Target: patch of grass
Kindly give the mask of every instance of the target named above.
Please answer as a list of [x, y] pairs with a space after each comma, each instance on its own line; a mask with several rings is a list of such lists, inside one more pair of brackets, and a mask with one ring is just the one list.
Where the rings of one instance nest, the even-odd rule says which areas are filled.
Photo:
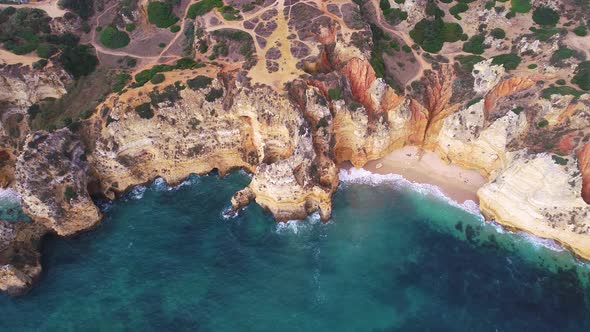
[[201, 16], [206, 14], [215, 8], [220, 8], [224, 5], [222, 0], [203, 0], [191, 5], [187, 13], [188, 18], [194, 19], [198, 16]]
[[550, 99], [552, 95], [556, 94], [561, 95], [573, 95], [574, 97], [578, 97], [582, 95], [584, 92], [569, 86], [553, 86], [542, 90], [542, 97], [546, 99]]
[[150, 82], [155, 85], [156, 85], [163, 82], [165, 79], [165, 78], [164, 74], [160, 73], [156, 73], [150, 80]]
[[342, 99], [341, 93], [341, 89], [339, 87], [335, 87], [328, 90], [328, 94], [331, 100], [338, 100]]
[[103, 29], [100, 35], [100, 42], [106, 47], [111, 49], [115, 49], [122, 48], [128, 45], [130, 41], [130, 39], [127, 33], [123, 31], [118, 30], [115, 26], [108, 26]]
[[571, 81], [574, 84], [578, 85], [579, 88], [585, 91], [589, 91], [590, 89], [590, 61], [584, 61], [579, 64], [577, 68], [574, 76]]
[[559, 21], [559, 15], [556, 11], [551, 8], [542, 6], [543, 7], [537, 7], [533, 12], [532, 18], [534, 22], [542, 26], [555, 26]]
[[526, 13], [530, 11], [531, 9], [531, 4], [530, 0], [511, 0], [511, 11], [517, 13]]
[[141, 118], [146, 119], [151, 119], [154, 115], [154, 113], [149, 102], [138, 105], [138, 106], [135, 107], [135, 110]]
[[205, 88], [211, 84], [213, 80], [212, 78], [203, 75], [199, 75], [195, 77], [195, 78], [187, 80], [187, 84], [189, 88], [193, 90], [197, 90]]
[[492, 57], [492, 64], [493, 64], [497, 65], [502, 64], [507, 71], [516, 69], [521, 62], [522, 58], [516, 54], [512, 53], [508, 53], [506, 54], [502, 54]]
[[159, 28], [167, 28], [171, 26], [177, 22], [180, 19], [172, 13], [172, 8], [171, 4], [165, 2], [153, 1], [148, 4], [148, 10], [147, 8], [149, 22], [155, 25]]
[[537, 28], [531, 27], [530, 29], [538, 40], [544, 42], [548, 40], [553, 36], [557, 34], [567, 34], [567, 30], [561, 28], [551, 27], [547, 27]]

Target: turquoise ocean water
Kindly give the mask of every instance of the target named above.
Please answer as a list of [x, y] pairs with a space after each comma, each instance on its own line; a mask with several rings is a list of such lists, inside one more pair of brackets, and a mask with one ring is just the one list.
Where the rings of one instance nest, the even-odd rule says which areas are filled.
[[368, 184], [362, 177], [344, 182], [335, 195], [332, 221], [323, 224], [314, 216], [302, 222], [276, 223], [256, 205], [251, 205], [234, 218], [224, 217], [231, 195], [249, 182], [249, 177], [240, 171], [221, 179], [216, 175], [193, 177], [173, 189], [160, 181], [145, 187], [137, 187], [120, 200], [105, 206], [104, 224], [95, 230], [72, 238], [48, 237], [43, 249], [44, 273], [37, 286], [24, 296], [13, 298], [0, 294], [0, 330], [5, 331], [416, 331], [590, 331], [590, 265], [576, 262], [568, 252], [556, 250], [552, 245], [521, 234], [505, 232], [475, 215], [432, 194], [432, 187], [412, 186], [398, 179], [374, 179]]

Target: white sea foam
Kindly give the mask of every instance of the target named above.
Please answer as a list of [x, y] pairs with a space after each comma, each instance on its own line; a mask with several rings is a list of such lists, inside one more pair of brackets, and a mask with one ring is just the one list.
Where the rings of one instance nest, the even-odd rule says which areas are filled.
[[136, 185], [138, 186], [133, 187], [133, 189], [129, 191], [128, 196], [129, 199], [136, 200], [142, 199], [147, 188], [146, 187], [141, 185]]
[[519, 231], [519, 232], [515, 233], [517, 234], [528, 242], [533, 244], [536, 247], [543, 247], [553, 251], [560, 252], [565, 250], [564, 248], [555, 241], [551, 239], [537, 237], [537, 236], [524, 232]]
[[409, 181], [401, 175], [397, 174], [378, 174], [362, 169], [352, 168], [348, 170], [340, 170], [339, 175], [340, 181], [346, 184], [351, 183], [375, 185], [381, 185], [385, 184], [401, 188], [409, 188], [414, 191], [424, 195], [441, 199], [454, 206], [462, 209], [484, 220], [484, 219], [480, 212], [479, 207], [473, 200], [467, 200], [461, 204], [446, 196], [439, 187], [431, 184], [417, 183]]
[[13, 205], [11, 204], [19, 204], [20, 206], [21, 199], [20, 195], [14, 190], [10, 188], [0, 188], [0, 203]]
[[406, 179], [402, 175], [394, 174], [389, 174], [385, 175], [372, 173], [364, 169], [357, 169], [353, 168], [349, 170], [341, 170], [339, 174], [340, 180], [344, 183], [359, 183], [373, 185], [378, 185], [387, 184], [402, 188], [409, 188], [417, 192], [427, 195], [433, 196], [444, 200], [452, 205], [460, 208], [480, 218], [482, 222], [492, 226], [496, 232], [501, 234], [506, 232], [516, 234], [526, 241], [538, 247], [543, 247], [553, 251], [559, 252], [565, 250], [558, 243], [550, 239], [541, 238], [525, 232], [519, 232], [515, 233], [507, 230], [501, 225], [497, 223], [493, 220], [486, 222], [484, 217], [480, 213], [479, 207], [475, 202], [468, 200], [461, 204], [453, 200], [444, 194], [439, 187], [429, 184], [414, 183]]

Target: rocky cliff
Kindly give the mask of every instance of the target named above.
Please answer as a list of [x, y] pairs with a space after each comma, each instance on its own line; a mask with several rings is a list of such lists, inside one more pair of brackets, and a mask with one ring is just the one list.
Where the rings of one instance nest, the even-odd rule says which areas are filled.
[[33, 284], [40, 274], [42, 269], [39, 249], [41, 244], [41, 240], [47, 231], [41, 224], [20, 221], [18, 222], [11, 222], [0, 220], [0, 290], [12, 295], [19, 295], [27, 291]]

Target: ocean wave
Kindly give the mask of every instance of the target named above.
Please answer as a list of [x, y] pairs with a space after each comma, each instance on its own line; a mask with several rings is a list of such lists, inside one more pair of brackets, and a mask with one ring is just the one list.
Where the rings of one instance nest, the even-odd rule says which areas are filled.
[[533, 244], [536, 247], [543, 247], [552, 251], [559, 252], [566, 250], [559, 244], [555, 241], [551, 239], [543, 238], [521, 231], [515, 233], [529, 243]]
[[130, 190], [127, 195], [126, 195], [128, 199], [135, 200], [139, 200], [143, 197], [147, 187], [140, 185], [136, 185], [138, 186], [134, 186], [133, 189]]
[[411, 182], [401, 175], [397, 174], [379, 174], [373, 173], [364, 169], [351, 168], [350, 170], [341, 169], [339, 173], [340, 181], [345, 184], [350, 184], [352, 183], [373, 185], [373, 186], [386, 184], [402, 188], [409, 188], [414, 191], [424, 195], [434, 197], [445, 201], [449, 204], [464, 210], [469, 213], [479, 217], [482, 221], [486, 219], [481, 215], [478, 204], [471, 200], [467, 200], [462, 203], [457, 202], [446, 195], [438, 186], [430, 184]]

